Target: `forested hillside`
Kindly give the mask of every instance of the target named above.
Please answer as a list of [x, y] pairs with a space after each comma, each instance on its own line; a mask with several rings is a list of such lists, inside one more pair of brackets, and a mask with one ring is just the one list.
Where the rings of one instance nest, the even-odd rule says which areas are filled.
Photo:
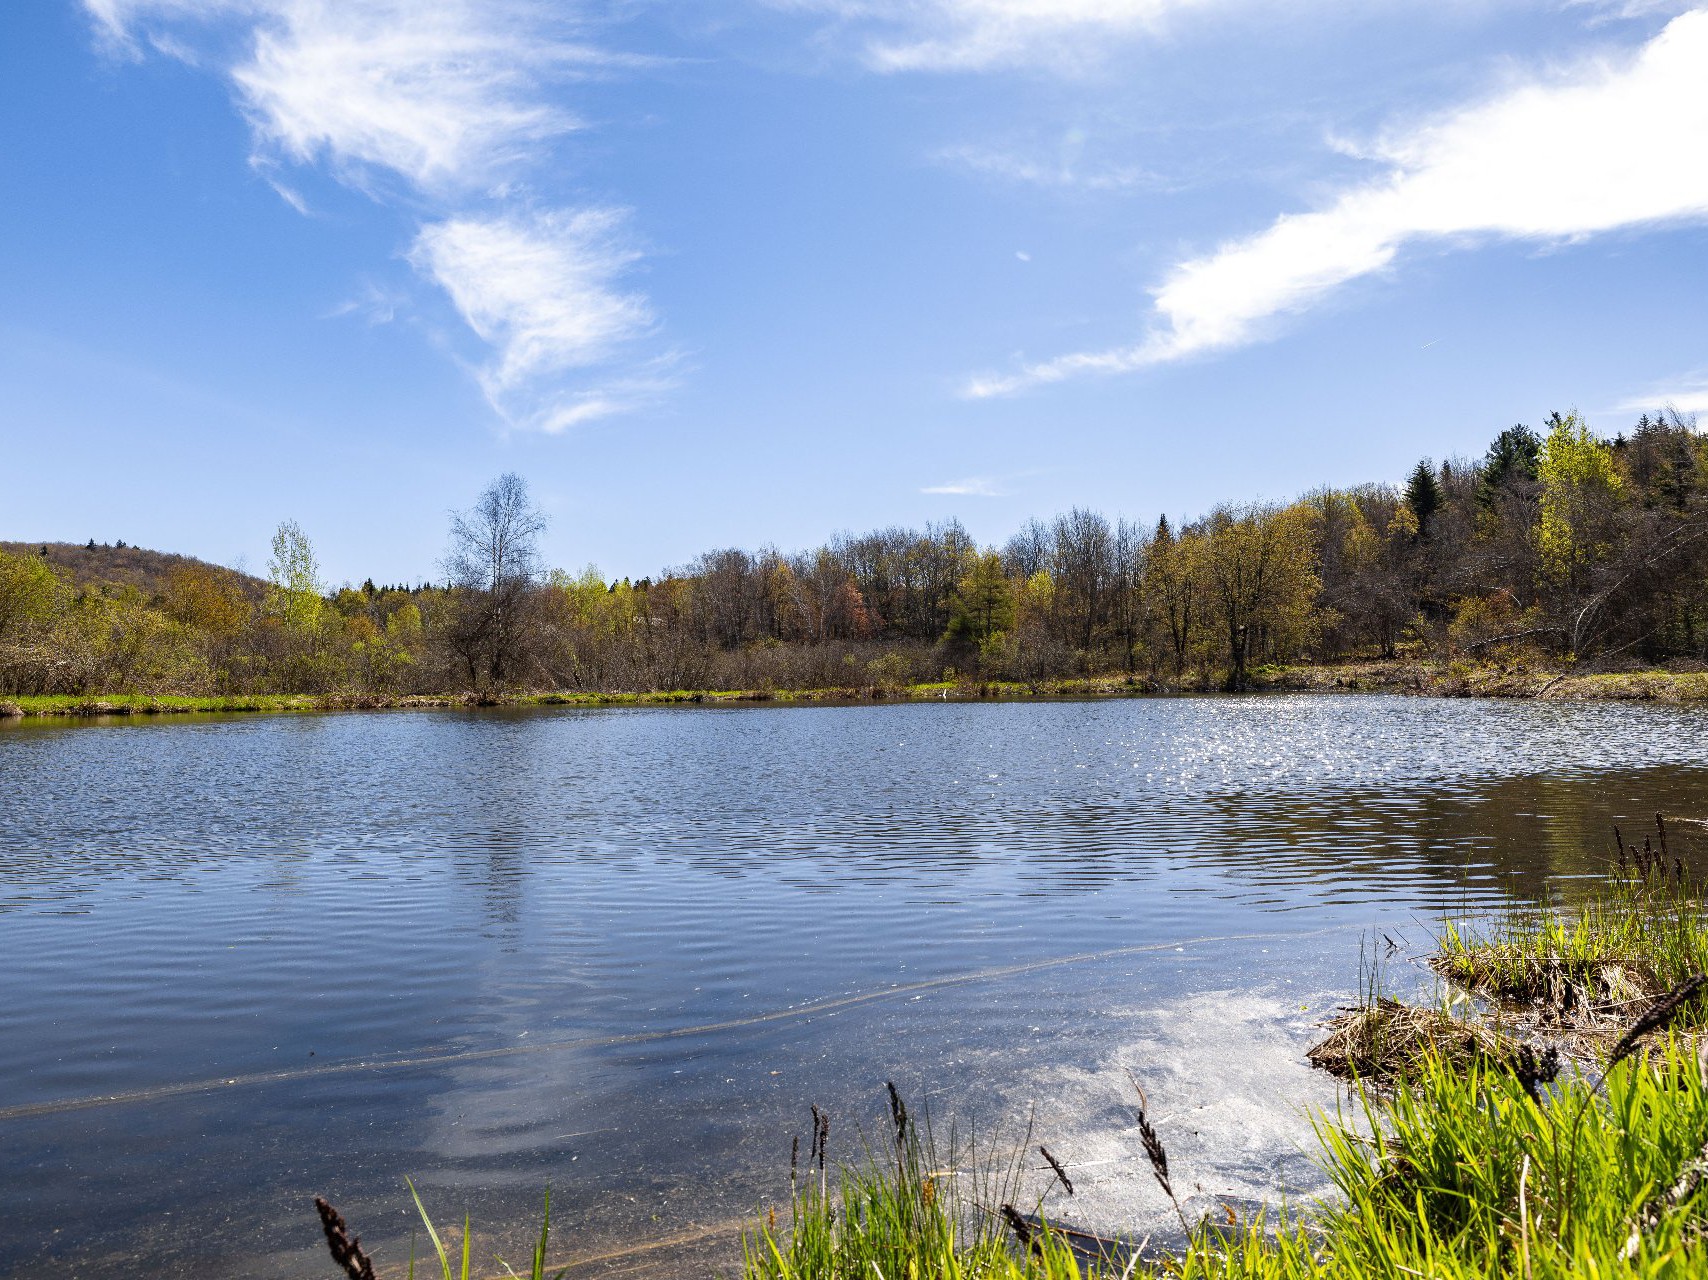
[[535, 550], [544, 523], [518, 477], [502, 477], [452, 526], [444, 586], [326, 588], [305, 531], [281, 524], [265, 582], [200, 562], [136, 549], [7, 543], [0, 555], [0, 693], [434, 692], [515, 688], [622, 691], [694, 688], [848, 688], [950, 678], [1022, 680], [1120, 672], [1171, 687], [1243, 687], [1258, 664], [1419, 654], [1631, 664], [1708, 659], [1708, 444], [1690, 421], [1662, 412], [1609, 439], [1596, 436], [1573, 414], [1500, 432], [1482, 458], [1419, 462], [1403, 483], [1316, 490], [1290, 503], [1224, 505], [1186, 523], [1113, 521], [1085, 509], [1027, 523], [1002, 546], [977, 546], [957, 522], [838, 536], [810, 551], [720, 549], [638, 582], [544, 570]]
[[[175, 570], [217, 568], [192, 557], [131, 546], [121, 540], [112, 544], [90, 542], [83, 544], [51, 542], [35, 543], [0, 541], [0, 551], [14, 556], [36, 555], [44, 559], [66, 583], [76, 588], [134, 587], [150, 598], [162, 597]], [[258, 600], [265, 594], [268, 584], [264, 579], [240, 575]]]

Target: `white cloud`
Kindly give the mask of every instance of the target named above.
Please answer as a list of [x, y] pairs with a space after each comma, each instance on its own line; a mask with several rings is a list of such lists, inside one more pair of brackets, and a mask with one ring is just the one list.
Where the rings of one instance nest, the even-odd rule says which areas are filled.
[[429, 191], [471, 188], [536, 155], [539, 144], [576, 126], [572, 117], [545, 100], [543, 88], [554, 79], [613, 59], [567, 37], [561, 20], [527, 2], [481, 3], [476, 0], [84, 0], [107, 37], [131, 44], [137, 34], [187, 59], [202, 60], [189, 33], [238, 26], [248, 49], [226, 67], [261, 146], [301, 164], [326, 159], [335, 165], [386, 169]]
[[496, 353], [479, 371], [480, 382], [494, 408], [514, 424], [556, 430], [620, 408], [622, 402], [603, 391], [565, 389], [557, 385], [565, 374], [605, 361], [615, 345], [644, 333], [653, 323], [645, 298], [620, 289], [618, 279], [640, 256], [623, 237], [623, 210], [587, 209], [571, 213], [455, 218], [423, 227], [409, 254], [410, 262], [444, 288], [465, 321]]
[[1085, 139], [1082, 134], [1070, 130], [1052, 156], [1044, 157], [1012, 151], [973, 146], [947, 148], [935, 154], [938, 161], [986, 177], [1035, 187], [1103, 191], [1127, 189], [1143, 185], [1154, 185], [1158, 180], [1139, 167], [1086, 165], [1082, 157]]
[[1696, 374], [1658, 387], [1654, 390], [1626, 401], [1615, 407], [1620, 412], [1640, 413], [1669, 409], [1687, 417], [1693, 415], [1708, 415], [1708, 375]]
[[863, 42], [862, 55], [878, 71], [969, 70], [1040, 61], [1077, 62], [1100, 53], [1099, 42], [1113, 36], [1157, 34], [1178, 14], [1215, 5], [1223, 0], [793, 0], [793, 6], [825, 11], [851, 23], [879, 28]]
[[1597, 11], [1590, 16], [1591, 25], [1597, 25], [1616, 20], [1637, 19], [1659, 15], [1674, 15], [1694, 7], [1694, 0], [1567, 0], [1568, 5]]
[[[659, 380], [649, 371], [617, 373], [591, 388], [567, 377], [612, 359], [621, 343], [648, 331], [653, 322], [644, 297], [618, 289], [615, 281], [640, 255], [619, 235], [625, 214], [601, 207], [540, 212], [520, 209], [510, 193], [549, 159], [552, 142], [579, 125], [551, 94], [565, 80], [596, 68], [638, 61], [609, 54], [573, 38], [577, 6], [530, 0], [83, 0], [107, 44], [139, 57], [144, 44], [197, 65], [214, 65], [230, 78], [254, 134], [253, 166], [298, 212], [309, 212], [301, 193], [277, 177], [282, 167], [324, 164], [341, 180], [384, 200], [387, 174], [403, 181], [415, 206], [424, 198], [430, 210], [406, 256], [420, 273], [444, 289], [468, 326], [493, 350], [474, 370], [491, 404], [511, 425], [557, 430], [623, 408]], [[389, 321], [401, 303], [398, 293], [369, 284], [364, 294], [332, 312]]]
[[398, 313], [407, 303], [407, 299], [397, 291], [370, 280], [363, 283], [353, 295], [325, 313], [326, 318], [358, 317], [371, 327], [388, 324], [394, 321]]
[[1255, 341], [1277, 316], [1305, 309], [1349, 281], [1388, 269], [1402, 248], [1415, 241], [1468, 245], [1496, 237], [1559, 244], [1623, 228], [1643, 228], [1708, 216], [1708, 9], [1678, 17], [1636, 54], [1589, 61], [1544, 82], [1531, 83], [1412, 131], [1382, 139], [1367, 154], [1391, 166], [1384, 178], [1350, 188], [1318, 212], [1282, 215], [1268, 230], [1179, 265], [1153, 293], [1155, 326], [1144, 340], [1128, 348], [1063, 356], [1010, 373], [974, 379], [965, 390], [972, 397], [998, 395], [1087, 373], [1125, 371]]
[[920, 493], [930, 495], [995, 497], [1006, 496], [1004, 491], [999, 488], [996, 481], [989, 477], [970, 477], [963, 479], [921, 488]]
[[274, 191], [283, 200], [297, 212], [305, 217], [313, 215], [305, 197], [300, 192], [276, 176], [275, 166], [258, 157], [252, 157], [251, 167]]
[[275, 21], [259, 28], [252, 59], [233, 72], [262, 137], [297, 162], [308, 163], [321, 157], [390, 169], [425, 189], [470, 188], [530, 158], [538, 144], [576, 126], [570, 115], [540, 100], [540, 78], [595, 58], [578, 46], [555, 40], [520, 13], [497, 6], [412, 0], [289, 0]]

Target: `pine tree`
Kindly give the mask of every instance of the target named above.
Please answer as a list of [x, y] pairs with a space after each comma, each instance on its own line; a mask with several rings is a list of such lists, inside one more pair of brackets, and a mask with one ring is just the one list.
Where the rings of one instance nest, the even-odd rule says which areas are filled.
[[1406, 486], [1405, 500], [1416, 519], [1420, 537], [1428, 538], [1429, 519], [1442, 507], [1444, 500], [1443, 492], [1429, 459], [1422, 459], [1415, 467]]

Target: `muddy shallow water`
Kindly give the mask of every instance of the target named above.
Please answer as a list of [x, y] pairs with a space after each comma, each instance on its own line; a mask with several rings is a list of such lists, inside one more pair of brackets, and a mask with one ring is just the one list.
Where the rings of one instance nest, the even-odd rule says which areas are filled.
[[1321, 695], [1040, 704], [404, 712], [0, 727], [0, 1273], [53, 1266], [81, 1276], [323, 1274], [310, 1198], [327, 1193], [386, 1262], [407, 1256], [409, 1175], [443, 1219], [469, 1213], [512, 1261], [549, 1183], [563, 1258], [589, 1258], [588, 1274], [728, 1267], [733, 1225], [785, 1195], [789, 1141], [816, 1102], [833, 1115], [833, 1157], [878, 1117], [886, 1078], [938, 1116], [1011, 1133], [1025, 1123], [1073, 1168], [1080, 1194], [1047, 1207], [1090, 1228], [1148, 1229], [1165, 1211], [1134, 1141], [1128, 1068], [1144, 1081], [1179, 1184], [1238, 1202], [1312, 1191], [1308, 1106], [1334, 1105], [1334, 1089], [1301, 1062], [1317, 1020], [1358, 987], [1361, 952], [1421, 946], [1439, 913], [1482, 910], [1506, 894], [1564, 893], [1599, 861], [1614, 821], [1635, 829], [1665, 809], [1687, 854], [1708, 858], [1708, 839], [1683, 819], [1708, 817], [1708, 712], [1635, 706], [1465, 702]]

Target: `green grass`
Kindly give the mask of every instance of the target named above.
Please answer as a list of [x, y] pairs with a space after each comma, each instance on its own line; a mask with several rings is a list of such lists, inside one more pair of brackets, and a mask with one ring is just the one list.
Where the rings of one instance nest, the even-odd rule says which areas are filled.
[[1212, 1277], [1465, 1277], [1663, 1276], [1700, 1274], [1708, 1259], [1702, 1236], [1708, 1199], [1696, 1185], [1672, 1203], [1667, 1196], [1708, 1142], [1708, 1106], [1694, 1054], [1673, 1040], [1658, 1065], [1630, 1058], [1615, 1068], [1592, 1100], [1587, 1082], [1575, 1077], [1555, 1094], [1535, 1094], [1511, 1073], [1477, 1063], [1458, 1067], [1430, 1058], [1379, 1102], [1362, 1093], [1358, 1106], [1364, 1125], [1326, 1120], [1319, 1127], [1325, 1166], [1341, 1199], [1279, 1232], [1208, 1233], [1159, 1273]]
[[[1639, 851], [1587, 899], [1573, 907], [1553, 909], [1515, 907], [1489, 921], [1464, 925], [1450, 920], [1443, 925], [1432, 967], [1455, 986], [1496, 1001], [1501, 1008], [1539, 1027], [1603, 1043], [1616, 1039], [1623, 1026], [1666, 992], [1694, 974], [1708, 972], [1708, 926], [1699, 886], [1658, 852], [1648, 859]], [[1708, 1025], [1708, 1003], [1698, 1000], [1685, 1011], [1685, 1026]]]
[[1490, 1064], [1425, 1058], [1387, 1094], [1356, 1093], [1348, 1114], [1320, 1119], [1321, 1160], [1338, 1195], [1291, 1218], [1196, 1226], [1184, 1248], [1173, 1254], [1090, 1256], [1074, 1250], [1068, 1236], [1045, 1229], [1025, 1247], [978, 1212], [923, 1171], [932, 1161], [914, 1154], [891, 1166], [878, 1159], [837, 1179], [824, 1194], [814, 1185], [797, 1196], [787, 1224], [763, 1223], [747, 1238], [742, 1280], [870, 1280], [878, 1275], [916, 1280], [1056, 1280], [1081, 1275], [1099, 1280], [1136, 1276], [1212, 1280], [1365, 1280], [1419, 1276], [1455, 1280], [1489, 1277], [1654, 1277], [1702, 1274], [1707, 1265], [1708, 1196], [1692, 1181], [1676, 1199], [1668, 1194], [1693, 1167], [1708, 1140], [1708, 1103], [1694, 1054], [1674, 1039], [1656, 1063], [1629, 1058], [1614, 1069], [1592, 1099], [1587, 1082], [1576, 1077], [1553, 1094], [1531, 1091], [1519, 1077]]
[[[472, 1234], [466, 1213], [463, 1221], [459, 1248], [454, 1256], [428, 1212], [412, 1182], [406, 1180], [412, 1199], [432, 1247], [443, 1280], [473, 1280], [472, 1263]], [[568, 1267], [548, 1272], [546, 1260], [551, 1234], [551, 1205], [549, 1189], [545, 1195], [540, 1229], [532, 1250], [526, 1280], [561, 1280]], [[504, 1275], [521, 1280], [522, 1274], [504, 1260], [498, 1259]], [[409, 1280], [415, 1280], [416, 1260], [412, 1246], [407, 1273]]]
[[[455, 691], [432, 694], [347, 693], [186, 696], [166, 694], [16, 695], [0, 698], [0, 717], [74, 717], [187, 713], [282, 712], [487, 705], [603, 707], [682, 704], [845, 703], [892, 701], [987, 701], [1137, 697], [1179, 691], [1145, 676], [1120, 673], [1023, 681], [965, 679], [896, 685], [869, 684], [815, 688], [714, 689], [641, 691], [515, 691], [484, 695]], [[1363, 692], [1504, 697], [1657, 700], [1677, 702], [1708, 701], [1708, 673], [1647, 672], [1577, 675], [1541, 670], [1512, 673], [1492, 666], [1460, 663], [1449, 667], [1406, 660], [1259, 666], [1248, 672], [1253, 691]], [[1207, 691], [1219, 688], [1220, 675], [1189, 675], [1182, 688]]]
[[1032, 685], [1004, 682], [969, 683], [935, 682], [896, 687], [870, 686], [770, 690], [671, 690], [628, 692], [559, 691], [409, 695], [370, 693], [300, 694], [257, 694], [210, 696], [127, 694], [73, 695], [18, 695], [0, 699], [0, 717], [36, 717], [143, 716], [200, 713], [281, 712], [406, 708], [489, 706], [602, 707], [689, 704], [804, 703], [844, 703], [882, 701], [990, 700], [1130, 696], [1147, 692], [1117, 676], [1105, 679], [1054, 680]]
[[[1698, 1276], [1708, 1272], [1708, 1058], [1698, 1061], [1694, 1043], [1663, 1027], [1650, 1036], [1647, 1050], [1620, 1042], [1605, 1073], [1586, 1060], [1556, 1076], [1559, 1058], [1518, 1042], [1499, 1007], [1490, 1021], [1400, 1005], [1369, 986], [1363, 1006], [1338, 1022], [1332, 1057], [1356, 1079], [1345, 1110], [1318, 1118], [1319, 1158], [1335, 1193], [1302, 1211], [1237, 1223], [1199, 1222], [1174, 1252], [1075, 1258], [1070, 1238], [1045, 1231], [1026, 1245], [989, 1230], [967, 1236], [968, 1205], [951, 1193], [928, 1196], [917, 1156], [888, 1167], [877, 1160], [841, 1177], [839, 1194], [797, 1196], [787, 1230], [769, 1222], [749, 1239], [742, 1280], [845, 1280], [878, 1275], [918, 1280], [1176, 1277], [1180, 1280], [1344, 1280]], [[1683, 981], [1708, 970], [1708, 933], [1697, 888], [1653, 849], [1627, 851], [1616, 874], [1570, 911], [1513, 910], [1480, 927], [1445, 926], [1435, 967], [1502, 1005], [1521, 1004], [1554, 1023], [1554, 1040], [1594, 1059]], [[1681, 1005], [1670, 1025], [1701, 1028], [1706, 1022], [1700, 1001]]]
[[1075, 1257], [1063, 1238], [1046, 1232], [1029, 1267], [1015, 1253], [998, 1206], [1011, 1204], [1019, 1191], [1021, 1146], [1005, 1160], [981, 1151], [975, 1141], [959, 1142], [954, 1134], [940, 1146], [927, 1125], [922, 1133], [892, 1093], [893, 1143], [880, 1152], [868, 1150], [860, 1166], [831, 1171], [809, 1158], [805, 1170], [790, 1169], [791, 1203], [786, 1226], [773, 1213], [743, 1239], [743, 1280], [873, 1280], [874, 1276], [959, 1278], [1033, 1275], [1070, 1280], [1079, 1274]]
[[1321, 1160], [1338, 1195], [1291, 1218], [1196, 1226], [1183, 1250], [1168, 1255], [1089, 1257], [1062, 1234], [1043, 1229], [1027, 1247], [990, 1229], [969, 1228], [966, 1204], [905, 1160], [899, 1170], [876, 1162], [840, 1176], [833, 1194], [810, 1188], [797, 1198], [788, 1224], [762, 1224], [747, 1239], [742, 1280], [861, 1280], [879, 1275], [923, 1280], [1178, 1277], [1183, 1280], [1366, 1280], [1419, 1276], [1455, 1280], [1489, 1277], [1665, 1277], [1703, 1274], [1708, 1267], [1708, 1200], [1694, 1174], [1708, 1140], [1708, 1101], [1694, 1053], [1673, 1039], [1656, 1062], [1630, 1058], [1616, 1066], [1595, 1095], [1580, 1076], [1549, 1095], [1492, 1064], [1424, 1059], [1387, 1094], [1356, 1093], [1349, 1114], [1320, 1119]]
[[252, 695], [198, 696], [124, 694], [97, 695], [29, 695], [0, 699], [0, 715], [23, 716], [167, 715], [193, 713], [244, 712], [288, 712], [320, 709], [323, 699], [315, 695], [256, 694]]

